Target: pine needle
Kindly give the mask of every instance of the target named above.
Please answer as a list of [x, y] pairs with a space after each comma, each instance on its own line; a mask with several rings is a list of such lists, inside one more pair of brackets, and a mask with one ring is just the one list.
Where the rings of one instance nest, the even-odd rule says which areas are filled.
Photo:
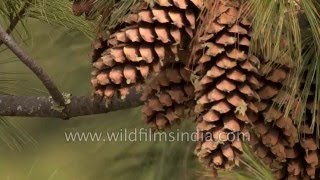
[[[77, 30], [85, 34], [87, 37], [92, 38], [94, 37], [94, 30], [93, 23], [84, 19], [85, 18], [74, 16], [71, 9], [71, 4], [69, 0], [30, 0], [31, 4], [26, 11], [24, 16], [27, 17], [37, 19], [43, 21], [47, 23], [59, 25], [64, 26], [71, 29]], [[7, 25], [12, 19], [19, 11], [26, 1], [16, 0], [2, 0], [0, 3], [0, 16], [4, 18], [4, 22], [5, 21]], [[23, 33], [28, 34], [28, 30], [24, 23], [27, 18], [20, 19], [20, 24], [22, 25], [24, 32], [20, 32], [16, 30], [15, 31], [19, 36], [21, 40]]]
[[20, 151], [22, 150], [24, 145], [28, 144], [29, 145], [35, 145], [36, 143], [34, 139], [21, 127], [18, 124], [8, 120], [2, 117], [0, 117], [0, 140], [6, 144], [10, 149]]
[[[311, 129], [316, 131], [317, 137], [319, 140], [320, 136], [320, 120], [319, 122], [320, 116], [319, 112], [320, 110], [320, 28], [319, 30], [320, 24], [320, 3], [315, 0], [300, 0], [301, 7], [304, 11], [305, 17], [311, 27], [304, 31], [304, 48], [305, 50], [303, 54], [304, 60], [304, 65], [301, 71], [304, 73], [307, 69], [306, 79], [304, 84], [303, 90], [300, 97], [301, 101], [301, 109], [298, 115], [299, 125], [303, 123], [304, 114], [303, 110], [305, 109], [308, 99], [309, 95], [314, 91], [314, 97], [312, 107], [312, 118]], [[312, 88], [312, 84], [316, 85]]]
[[219, 178], [223, 179], [224, 180], [234, 180], [232, 179], [241, 180], [253, 179], [258, 180], [274, 180], [271, 170], [256, 157], [251, 150], [249, 146], [244, 144], [243, 147], [243, 153], [241, 156], [240, 162], [240, 166], [234, 170], [229, 172], [219, 172]]
[[98, 28], [98, 32], [112, 29], [120, 25], [124, 22], [125, 17], [130, 13], [135, 11], [138, 6], [143, 2], [145, 2], [151, 6], [154, 4], [154, 0], [95, 0], [93, 4], [93, 8], [89, 14], [89, 19], [94, 19], [98, 18], [98, 22], [99, 24]]
[[92, 39], [94, 36], [94, 32], [93, 23], [90, 22], [81, 17], [77, 17], [73, 15], [71, 8], [71, 3], [67, 0], [53, 0], [55, 1], [47, 0], [33, 0], [33, 4], [27, 14], [27, 16], [33, 18], [41, 20], [51, 24], [55, 24], [67, 27], [67, 28], [77, 30], [81, 32], [87, 36], [87, 37]]

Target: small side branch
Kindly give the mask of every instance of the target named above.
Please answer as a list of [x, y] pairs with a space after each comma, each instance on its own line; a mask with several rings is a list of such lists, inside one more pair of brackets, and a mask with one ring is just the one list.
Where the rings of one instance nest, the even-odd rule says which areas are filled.
[[14, 17], [10, 23], [10, 24], [6, 31], [8, 34], [12, 34], [11, 33], [14, 29], [18, 23], [25, 15], [26, 11], [29, 7], [31, 4], [31, 0], [27, 0], [29, 1], [25, 2], [23, 6], [16, 16]]
[[50, 78], [44, 71], [36, 62], [36, 61], [30, 58], [27, 54], [15, 41], [4, 29], [0, 24], [0, 41], [2, 41], [19, 59], [30, 69], [34, 72], [37, 77], [38, 77], [49, 92], [52, 97], [56, 103], [60, 106], [65, 106], [65, 104], [63, 96], [54, 83]]
[[[9, 34], [13, 33], [12, 32], [15, 28], [21, 19], [23, 19], [27, 10], [31, 4], [31, 1], [33, 0], [27, 0], [29, 1], [25, 2], [21, 9], [18, 13], [10, 22], [10, 24], [6, 31]], [[3, 43], [2, 40], [1, 42], [0, 40], [0, 47]]]

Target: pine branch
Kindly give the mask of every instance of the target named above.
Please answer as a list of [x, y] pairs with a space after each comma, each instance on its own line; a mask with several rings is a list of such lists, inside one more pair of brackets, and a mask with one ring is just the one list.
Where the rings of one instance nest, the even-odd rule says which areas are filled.
[[62, 112], [54, 109], [54, 105], [51, 98], [47, 97], [25, 96], [20, 96], [0, 95], [0, 116], [10, 116], [33, 117], [50, 117], [64, 119], [69, 119], [75, 117], [90, 115], [101, 114], [119, 110], [124, 109], [137, 107], [143, 104], [140, 100], [140, 94], [134, 93], [136, 92], [131, 92], [129, 96], [124, 100], [118, 98], [114, 98], [111, 103], [106, 106], [105, 101], [98, 98], [93, 99], [92, 97], [88, 96], [79, 96], [71, 97], [71, 103], [67, 104], [65, 108]]
[[14, 29], [18, 23], [24, 16], [26, 12], [26, 11], [31, 4], [31, 0], [28, 0], [23, 6], [16, 16], [14, 17], [10, 23], [10, 24], [6, 31], [8, 34], [12, 34], [11, 33]]
[[54, 83], [50, 78], [44, 71], [36, 62], [36, 61], [30, 58], [27, 54], [15, 41], [4, 29], [0, 24], [0, 41], [1, 41], [19, 58], [27, 67], [33, 71], [36, 76], [40, 79], [43, 84], [47, 89], [54, 100], [59, 106], [65, 106], [65, 101], [63, 96]]
[[[20, 21], [20, 20], [24, 18], [25, 15], [28, 8], [30, 7], [31, 3], [32, 0], [28, 0], [23, 6], [20, 11], [19, 11], [15, 17], [14, 16], [10, 22], [10, 24], [6, 31], [9, 35], [10, 35]], [[1, 42], [0, 40], [0, 47], [3, 43], [2, 40]]]

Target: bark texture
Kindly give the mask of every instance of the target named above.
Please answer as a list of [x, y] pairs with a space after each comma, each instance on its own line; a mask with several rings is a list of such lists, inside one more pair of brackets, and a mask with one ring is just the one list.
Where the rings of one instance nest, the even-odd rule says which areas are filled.
[[53, 101], [50, 97], [25, 96], [20, 96], [0, 95], [0, 116], [11, 116], [34, 117], [49, 117], [65, 119], [69, 119], [74, 117], [90, 115], [106, 113], [113, 111], [140, 106], [142, 103], [139, 99], [141, 94], [131, 93], [124, 101], [120, 99], [113, 99], [113, 101], [107, 105], [99, 98], [93, 98], [90, 96], [77, 96], [71, 97], [71, 102], [61, 111], [55, 110]]

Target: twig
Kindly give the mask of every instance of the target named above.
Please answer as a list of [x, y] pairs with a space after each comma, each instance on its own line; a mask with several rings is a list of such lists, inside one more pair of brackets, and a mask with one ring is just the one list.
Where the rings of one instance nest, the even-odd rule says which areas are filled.
[[12, 32], [18, 23], [24, 16], [28, 7], [31, 5], [31, 0], [28, 0], [23, 6], [16, 16], [13, 18], [9, 26], [6, 31], [9, 35]]
[[[16, 16], [10, 21], [10, 24], [6, 31], [9, 34], [11, 34], [14, 29], [18, 23], [24, 16], [26, 12], [26, 11], [31, 4], [31, 1], [33, 0], [28, 0], [23, 6]], [[0, 47], [3, 43], [2, 40], [1, 42], [0, 40]]]
[[63, 119], [67, 119], [75, 117], [90, 115], [106, 113], [119, 110], [136, 107], [137, 107], [143, 104], [140, 100], [140, 94], [132, 93], [123, 101], [119, 98], [114, 98], [111, 103], [107, 105], [102, 101], [98, 99], [92, 99], [91, 97], [83, 96], [75, 97], [71, 97], [71, 101], [69, 105], [68, 103], [62, 113], [51, 108], [53, 104], [49, 97], [20, 96], [0, 95], [0, 116], [11, 116], [34, 117], [50, 117]]
[[43, 84], [47, 89], [55, 102], [60, 106], [65, 106], [65, 104], [63, 96], [54, 83], [50, 78], [44, 71], [36, 62], [36, 61], [30, 58], [27, 54], [14, 40], [4, 29], [0, 24], [0, 41], [2, 41], [19, 59], [30, 69], [34, 72], [36, 76], [40, 79]]

